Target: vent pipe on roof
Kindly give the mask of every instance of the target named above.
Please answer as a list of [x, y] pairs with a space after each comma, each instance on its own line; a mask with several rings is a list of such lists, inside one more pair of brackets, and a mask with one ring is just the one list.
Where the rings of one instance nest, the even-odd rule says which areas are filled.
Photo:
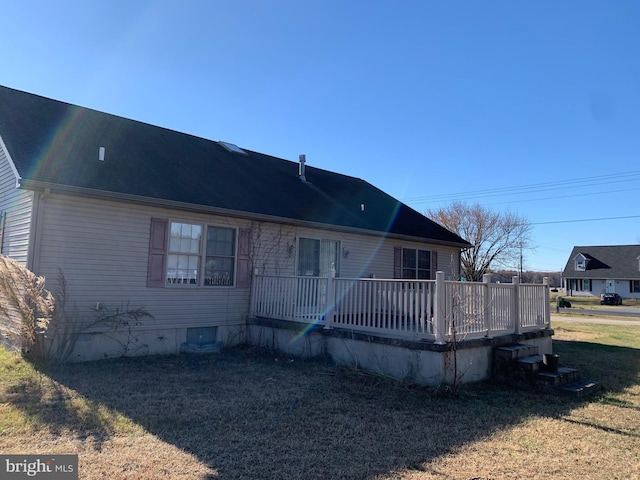
[[299, 176], [300, 180], [305, 181], [306, 181], [305, 171], [305, 167], [306, 157], [304, 154], [300, 154], [299, 157]]
[[105, 159], [106, 148], [101, 146], [100, 148], [99, 146], [99, 161], [104, 161]]

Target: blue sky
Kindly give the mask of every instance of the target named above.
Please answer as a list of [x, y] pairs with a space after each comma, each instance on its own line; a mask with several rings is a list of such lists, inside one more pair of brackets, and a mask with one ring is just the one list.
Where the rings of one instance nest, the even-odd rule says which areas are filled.
[[4, 38], [0, 45], [0, 84], [239, 146], [296, 161], [303, 152], [309, 165], [363, 178], [421, 212], [446, 205], [454, 199], [480, 203], [494, 210], [517, 212], [533, 224], [534, 252], [525, 252], [525, 269], [559, 271], [564, 265], [574, 245], [640, 244], [640, 1], [532, 1], [228, 0], [29, 1], [0, 0]]

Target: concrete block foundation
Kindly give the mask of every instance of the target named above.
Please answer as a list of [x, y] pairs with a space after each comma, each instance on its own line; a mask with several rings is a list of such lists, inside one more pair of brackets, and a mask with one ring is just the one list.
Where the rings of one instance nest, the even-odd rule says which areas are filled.
[[540, 353], [552, 353], [552, 340], [553, 330], [547, 329], [490, 338], [483, 338], [439, 345], [429, 341], [395, 339], [364, 334], [341, 329], [325, 329], [321, 326], [261, 318], [249, 319], [247, 326], [246, 340], [250, 345], [277, 350], [289, 355], [305, 358], [327, 356], [338, 365], [347, 365], [414, 384], [431, 386], [482, 381], [491, 377], [493, 347], [524, 342], [538, 346]]

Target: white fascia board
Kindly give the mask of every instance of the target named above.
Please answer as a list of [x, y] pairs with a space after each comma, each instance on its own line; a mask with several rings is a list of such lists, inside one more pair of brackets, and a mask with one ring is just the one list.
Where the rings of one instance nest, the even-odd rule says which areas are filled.
[[9, 165], [13, 173], [16, 180], [16, 188], [19, 188], [21, 186], [20, 182], [22, 178], [19, 174], [10, 154], [0, 134], [0, 149], [5, 152], [5, 155], [9, 162]]
[[36, 181], [27, 179], [23, 188], [34, 190], [43, 190], [48, 189], [52, 193], [60, 193], [129, 203], [149, 206], [234, 217], [250, 220], [300, 226], [309, 228], [357, 234], [382, 238], [387, 238], [454, 247], [464, 249], [472, 247], [468, 245], [432, 239], [357, 228], [309, 221], [269, 215], [187, 203], [113, 192]]

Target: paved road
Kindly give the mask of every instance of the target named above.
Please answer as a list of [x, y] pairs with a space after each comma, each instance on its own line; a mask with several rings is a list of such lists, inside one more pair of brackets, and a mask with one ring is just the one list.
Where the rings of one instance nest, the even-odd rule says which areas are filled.
[[[628, 306], [623, 305], [619, 306], [608, 306], [597, 308], [583, 308], [579, 307], [565, 308], [560, 309], [561, 312], [575, 314], [573, 315], [592, 316], [597, 316], [601, 315], [606, 316], [629, 317], [637, 317], [640, 321], [640, 307], [636, 306]], [[552, 312], [553, 314], [555, 309], [552, 306]]]

